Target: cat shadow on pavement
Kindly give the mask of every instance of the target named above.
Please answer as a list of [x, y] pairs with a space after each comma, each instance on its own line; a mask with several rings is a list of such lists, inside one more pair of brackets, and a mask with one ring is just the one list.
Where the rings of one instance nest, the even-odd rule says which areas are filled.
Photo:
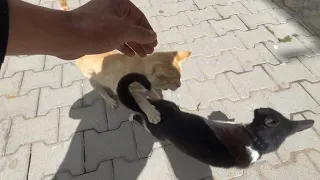
[[[172, 175], [181, 180], [213, 180], [212, 173], [214, 172], [214, 176], [220, 175], [222, 176], [232, 174], [229, 169], [228, 171], [219, 168], [214, 168], [200, 162], [186, 155], [167, 142], [158, 141], [139, 124], [136, 122], [128, 122], [129, 115], [133, 112], [127, 109], [120, 103], [115, 110], [106, 108], [102, 100], [95, 91], [91, 91], [82, 98], [75, 102], [69, 111], [69, 120], [66, 124], [78, 123], [75, 133], [71, 138], [71, 143], [67, 144], [68, 148], [65, 154], [64, 158], [57, 171], [52, 179], [65, 180], [125, 180], [148, 179], [161, 179], [165, 180], [172, 179]], [[227, 116], [220, 112], [213, 112], [208, 118], [212, 120], [219, 120], [232, 121]], [[91, 105], [86, 104], [83, 102], [91, 102]], [[216, 172], [212, 169], [217, 169]]]

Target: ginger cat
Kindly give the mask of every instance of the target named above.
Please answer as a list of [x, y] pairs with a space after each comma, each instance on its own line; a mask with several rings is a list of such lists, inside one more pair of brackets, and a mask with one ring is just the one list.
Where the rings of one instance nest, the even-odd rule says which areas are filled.
[[68, 9], [67, 0], [59, 0], [59, 5], [60, 3], [61, 10], [68, 11]]
[[181, 86], [181, 63], [192, 54], [188, 51], [156, 52], [143, 58], [138, 56], [129, 57], [115, 51], [93, 55], [87, 55], [76, 60], [76, 63], [80, 70], [89, 80], [94, 89], [102, 96], [108, 106], [112, 108], [117, 108], [117, 103], [111, 96], [112, 94], [116, 95], [116, 90], [119, 80], [127, 74], [135, 72], [145, 75], [152, 84], [152, 90], [147, 92], [141, 85], [137, 83], [130, 87], [131, 92], [139, 106], [147, 116], [149, 121], [156, 124], [156, 123], [160, 122], [160, 114], [153, 105], [152, 106], [146, 98], [147, 95], [152, 99], [159, 99], [159, 96], [154, 89], [166, 90], [169, 89], [174, 91]]

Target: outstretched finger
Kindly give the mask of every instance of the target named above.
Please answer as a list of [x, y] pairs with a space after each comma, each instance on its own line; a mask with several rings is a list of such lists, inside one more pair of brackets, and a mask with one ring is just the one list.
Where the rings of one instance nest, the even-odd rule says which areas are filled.
[[121, 46], [118, 48], [119, 51], [126, 55], [131, 57], [135, 55], [135, 52], [127, 45], [125, 44]]

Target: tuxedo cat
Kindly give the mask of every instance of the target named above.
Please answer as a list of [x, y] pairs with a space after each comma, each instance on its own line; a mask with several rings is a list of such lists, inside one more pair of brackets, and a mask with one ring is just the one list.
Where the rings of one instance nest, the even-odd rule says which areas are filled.
[[152, 89], [150, 83], [144, 75], [136, 73], [131, 73], [126, 75], [118, 82], [117, 93], [121, 102], [127, 107], [132, 110], [141, 113], [141, 115], [137, 114], [131, 116], [131, 119], [136, 121], [143, 125], [152, 135], [161, 140], [168, 140], [179, 149], [190, 156], [207, 164], [214, 166], [226, 168], [234, 167], [245, 168], [249, 166], [260, 158], [264, 154], [277, 150], [287, 137], [295, 133], [309, 128], [313, 126], [314, 120], [291, 121], [275, 110], [268, 108], [262, 108], [254, 110], [254, 120], [249, 124], [234, 124], [211, 121], [197, 115], [192, 114], [180, 111], [179, 107], [172, 102], [163, 99], [149, 100], [152, 105], [154, 105], [161, 115], [161, 121], [157, 124], [153, 124], [148, 121], [146, 116], [136, 103], [129, 90], [130, 83], [138, 82], [148, 90]]

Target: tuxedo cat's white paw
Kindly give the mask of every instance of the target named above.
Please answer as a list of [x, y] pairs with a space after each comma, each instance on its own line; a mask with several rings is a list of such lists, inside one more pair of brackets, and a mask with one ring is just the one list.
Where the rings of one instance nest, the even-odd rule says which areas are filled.
[[105, 101], [107, 106], [113, 109], [117, 108], [118, 105], [116, 101], [112, 99], [106, 99]]
[[151, 107], [150, 105], [150, 107], [147, 114], [146, 114], [150, 123], [156, 124], [160, 122], [161, 120], [161, 116], [159, 111], [152, 105]]

